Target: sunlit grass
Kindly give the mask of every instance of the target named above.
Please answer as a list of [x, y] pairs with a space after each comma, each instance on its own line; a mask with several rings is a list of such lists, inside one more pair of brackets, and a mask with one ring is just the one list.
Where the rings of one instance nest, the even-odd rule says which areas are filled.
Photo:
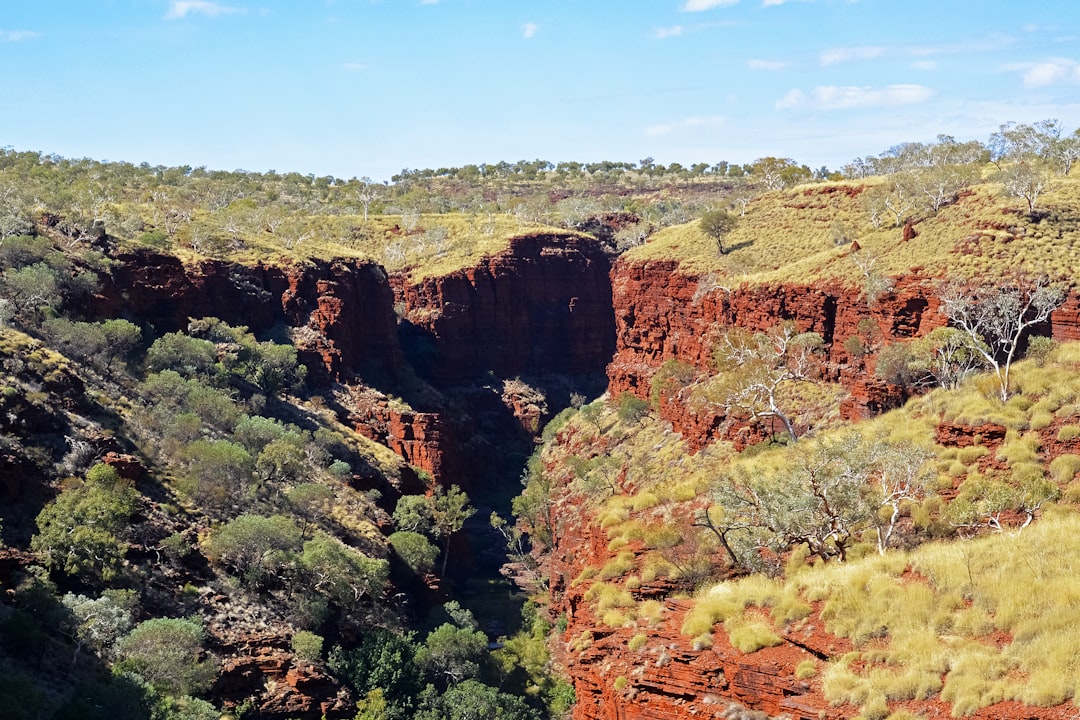
[[[521, 221], [512, 215], [448, 213], [444, 214], [372, 215], [366, 220], [360, 215], [293, 215], [268, 219], [255, 208], [241, 208], [230, 214], [228, 209], [216, 212], [195, 211], [191, 221], [183, 224], [153, 246], [173, 253], [188, 263], [213, 256], [247, 264], [262, 263], [270, 264], [303, 263], [315, 259], [354, 258], [378, 262], [391, 271], [408, 272], [415, 279], [444, 275], [475, 264], [480, 258], [506, 250], [513, 239], [539, 233], [562, 237], [584, 237], [578, 233]], [[122, 239], [124, 247], [131, 249], [143, 246], [145, 233]], [[152, 226], [154, 218], [150, 208], [142, 207], [146, 222]]]
[[[767, 193], [752, 202], [724, 243], [730, 251], [721, 256], [714, 242], [700, 231], [696, 221], [664, 230], [628, 254], [631, 259], [676, 259], [685, 272], [717, 274], [721, 283], [814, 282], [833, 280], [858, 286], [864, 277], [851, 257], [850, 240], [857, 240], [862, 256], [878, 258], [873, 270], [888, 277], [909, 273], [916, 268], [924, 277], [990, 277], [1008, 272], [1047, 273], [1053, 277], [1070, 281], [1080, 270], [1080, 224], [1073, 220], [1080, 208], [1080, 180], [1058, 178], [1041, 203], [1051, 216], [1034, 221], [1021, 212], [1015, 198], [1004, 197], [996, 184], [979, 185], [962, 194], [957, 202], [915, 222], [916, 237], [902, 243], [902, 229], [887, 221], [875, 228], [862, 202], [862, 197], [884, 181], [879, 177], [866, 180], [816, 184]], [[844, 229], [841, 242], [836, 228]]]

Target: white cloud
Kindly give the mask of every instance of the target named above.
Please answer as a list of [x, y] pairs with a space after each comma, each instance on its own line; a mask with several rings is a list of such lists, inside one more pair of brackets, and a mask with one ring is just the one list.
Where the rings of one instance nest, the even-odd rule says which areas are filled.
[[934, 91], [929, 88], [915, 84], [899, 84], [878, 88], [851, 86], [816, 86], [810, 95], [798, 89], [793, 89], [775, 102], [776, 109], [804, 109], [833, 110], [875, 107], [890, 107], [922, 103], [934, 96]]
[[699, 12], [709, 10], [718, 7], [730, 6], [737, 3], [740, 0], [687, 0], [680, 9], [682, 12]]
[[782, 97], [776, 101], [775, 105], [776, 109], [795, 109], [805, 107], [808, 103], [808, 99], [805, 93], [798, 89], [792, 89]]
[[1025, 86], [1033, 88], [1065, 83], [1080, 83], [1080, 64], [1073, 60], [1064, 58], [1053, 58], [1041, 63], [1028, 63], [1012, 66], [1006, 69], [1018, 70], [1023, 72], [1023, 82]]
[[368, 64], [352, 62], [342, 64], [342, 68], [349, 71], [361, 71], [369, 69], [372, 67]]
[[820, 58], [820, 62], [822, 66], [828, 66], [841, 63], [854, 61], [875, 59], [885, 53], [885, 47], [875, 46], [857, 46], [859, 47], [837, 48], [822, 51]]
[[182, 19], [191, 14], [199, 14], [211, 17], [216, 17], [221, 15], [246, 13], [246, 9], [227, 6], [206, 0], [174, 0], [164, 19], [171, 20]]
[[692, 116], [683, 119], [664, 124], [651, 126], [646, 129], [646, 134], [651, 137], [665, 136], [675, 133], [700, 129], [718, 129], [724, 126], [728, 120], [723, 116]]
[[752, 70], [775, 71], [781, 70], [787, 68], [790, 64], [780, 61], [772, 61], [757, 59], [752, 59], [747, 62], [747, 67]]
[[15, 42], [35, 38], [40, 36], [40, 33], [31, 31], [8, 31], [0, 30], [0, 42]]
[[439, 0], [421, 0], [420, 4], [423, 5], [432, 5], [437, 4], [441, 1]]
[[682, 25], [656, 28], [654, 32], [654, 37], [658, 39], [666, 39], [683, 35], [685, 31], [685, 27]]
[[522, 31], [524, 39], [529, 39], [535, 36], [539, 29], [539, 25], [535, 23], [530, 22], [522, 25]]
[[912, 64], [916, 69], [925, 70], [933, 70], [937, 69], [938, 65], [937, 61], [919, 61]]
[[972, 54], [994, 52], [1014, 44], [1018, 41], [1015, 37], [999, 33], [993, 33], [984, 37], [964, 40], [935, 46], [913, 46], [905, 48], [906, 52], [917, 57], [927, 57], [944, 54]]

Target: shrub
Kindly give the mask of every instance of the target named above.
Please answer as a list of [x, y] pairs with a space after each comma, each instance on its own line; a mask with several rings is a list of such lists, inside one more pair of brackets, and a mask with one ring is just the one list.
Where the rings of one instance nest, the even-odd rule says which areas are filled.
[[1074, 454], [1063, 454], [1054, 459], [1049, 465], [1049, 472], [1054, 481], [1060, 484], [1065, 484], [1070, 482], [1075, 476], [1080, 467], [1080, 455]]
[[1080, 437], [1080, 425], [1070, 424], [1066, 424], [1061, 426], [1057, 435], [1057, 439], [1062, 442], [1067, 442]]
[[324, 641], [323, 637], [310, 631], [301, 630], [294, 633], [291, 642], [291, 647], [295, 655], [300, 659], [307, 662], [314, 662], [320, 659]]
[[643, 633], [638, 633], [632, 637], [628, 643], [628, 648], [632, 651], [637, 651], [644, 647], [647, 643], [647, 636]]
[[68, 574], [108, 580], [118, 572], [125, 548], [118, 535], [136, 509], [138, 494], [128, 481], [123, 480], [111, 466], [99, 464], [88, 471], [84, 482], [64, 490], [43, 508], [36, 520], [39, 533], [32, 538], [31, 548], [40, 555], [46, 567], [62, 570]]
[[389, 536], [388, 541], [396, 553], [413, 572], [419, 575], [430, 574], [434, 569], [439, 549], [430, 542], [426, 536], [412, 531], [397, 531]]
[[640, 422], [647, 414], [649, 410], [649, 405], [648, 401], [639, 398], [628, 392], [624, 392], [619, 397], [617, 414], [620, 421], [628, 424]]
[[192, 499], [202, 507], [219, 516], [228, 514], [234, 505], [247, 500], [255, 489], [253, 474], [255, 464], [249, 453], [241, 446], [227, 440], [197, 440], [189, 445], [183, 453], [183, 460], [187, 466], [188, 489]]
[[240, 577], [244, 584], [254, 588], [264, 587], [279, 579], [300, 547], [300, 531], [291, 519], [277, 515], [270, 517], [254, 515], [241, 515], [223, 526], [206, 541], [206, 550], [209, 558]]
[[188, 377], [206, 376], [217, 362], [217, 350], [215, 344], [207, 340], [191, 337], [183, 333], [167, 333], [152, 343], [148, 351], [146, 360], [148, 368], [152, 371], [174, 370]]
[[359, 606], [363, 599], [377, 597], [388, 583], [389, 567], [387, 561], [368, 557], [323, 533], [317, 533], [315, 538], [304, 543], [303, 552], [300, 558], [301, 565], [309, 576], [313, 590], [322, 594], [342, 609], [351, 610]]
[[118, 642], [119, 669], [133, 672], [144, 679], [159, 692], [175, 695], [188, 695], [200, 693], [210, 687], [217, 675], [217, 663], [212, 657], [204, 659], [203, 643], [205, 635], [202, 626], [190, 620], [162, 618], [143, 621]]

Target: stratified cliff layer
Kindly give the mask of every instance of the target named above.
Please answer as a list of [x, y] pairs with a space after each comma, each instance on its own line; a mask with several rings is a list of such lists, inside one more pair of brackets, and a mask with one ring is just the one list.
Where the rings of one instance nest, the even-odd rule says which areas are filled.
[[481, 259], [473, 268], [413, 282], [408, 274], [394, 275], [392, 283], [406, 322], [405, 338], [418, 369], [438, 385], [462, 384], [488, 371], [499, 377], [547, 374], [581, 375], [598, 372], [608, 360], [615, 348], [615, 328], [611, 310], [611, 286], [608, 275], [609, 261], [596, 241], [573, 235], [537, 234], [512, 239], [508, 251]]

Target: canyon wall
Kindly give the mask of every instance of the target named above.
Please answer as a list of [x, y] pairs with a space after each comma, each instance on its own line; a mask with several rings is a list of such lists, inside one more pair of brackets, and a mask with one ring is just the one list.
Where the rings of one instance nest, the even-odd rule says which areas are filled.
[[314, 380], [341, 381], [362, 373], [395, 375], [404, 365], [393, 312], [393, 297], [382, 268], [374, 263], [353, 260], [309, 261], [303, 264], [276, 266], [258, 264], [249, 266], [211, 259], [186, 266], [174, 256], [148, 251], [117, 255], [87, 311], [92, 317], [124, 317], [138, 324], [150, 325], [159, 333], [186, 329], [189, 318], [216, 317], [231, 325], [243, 325], [260, 335], [276, 329], [292, 330], [293, 340]]
[[[654, 374], [670, 359], [706, 372], [718, 329], [731, 324], [762, 331], [780, 320], [793, 320], [800, 330], [820, 333], [826, 344], [823, 373], [849, 390], [842, 413], [852, 418], [876, 413], [902, 402], [903, 394], [872, 376], [876, 351], [887, 342], [922, 335], [944, 324], [930, 279], [916, 275], [898, 280], [893, 290], [869, 305], [856, 288], [832, 282], [808, 288], [795, 283], [723, 287], [709, 277], [683, 273], [676, 262], [619, 260], [612, 266], [597, 243], [574, 235], [538, 234], [515, 239], [506, 251], [480, 259], [472, 268], [415, 281], [406, 273], [388, 276], [379, 266], [358, 261], [318, 261], [286, 266], [244, 266], [210, 259], [187, 267], [173, 257], [148, 251], [120, 255], [87, 310], [88, 317], [126, 317], [162, 332], [186, 328], [189, 317], [214, 316], [256, 332], [289, 331], [313, 377], [327, 385], [343, 382], [351, 395], [351, 420], [361, 433], [389, 447], [418, 468], [465, 487], [477, 468], [506, 454], [492, 428], [506, 421], [538, 421], [538, 410], [501, 405], [493, 380], [535, 375], [586, 375], [606, 369], [611, 397], [627, 392], [648, 399]], [[723, 715], [730, 700], [769, 713], [808, 719], [846, 714], [809, 695], [794, 674], [794, 665], [814, 654], [811, 638], [743, 657], [716, 630], [711, 648], [696, 649], [678, 631], [687, 603], [664, 599], [667, 621], [648, 630], [642, 650], [630, 651], [628, 632], [607, 630], [589, 611], [580, 587], [557, 585], [555, 605], [568, 613], [560, 656], [573, 677], [579, 700], [575, 720], [704, 717]], [[559, 578], [577, 578], [585, 564], [601, 564], [607, 555], [605, 533], [568, 506], [569, 529], [552, 550]], [[666, 398], [660, 410], [693, 449], [718, 438], [723, 429], [715, 416], [693, 414], [676, 398]], [[1074, 296], [1054, 314], [1048, 329], [1057, 340], [1080, 339], [1080, 304]], [[853, 355], [843, 341], [866, 332], [868, 319], [875, 329], [864, 353]], [[433, 393], [408, 381], [410, 364], [438, 392]], [[461, 387], [459, 406], [440, 392]], [[388, 397], [389, 390], [401, 391], [408, 404]], [[616, 690], [619, 676], [634, 680]]]
[[489, 371], [501, 379], [522, 375], [584, 375], [601, 371], [615, 349], [615, 326], [611, 311], [611, 290], [608, 259], [596, 241], [578, 236], [542, 233], [514, 238], [507, 251], [482, 258], [474, 267], [414, 282], [405, 274], [391, 277], [396, 297], [407, 324], [404, 336], [419, 370], [437, 385], [464, 384]]

